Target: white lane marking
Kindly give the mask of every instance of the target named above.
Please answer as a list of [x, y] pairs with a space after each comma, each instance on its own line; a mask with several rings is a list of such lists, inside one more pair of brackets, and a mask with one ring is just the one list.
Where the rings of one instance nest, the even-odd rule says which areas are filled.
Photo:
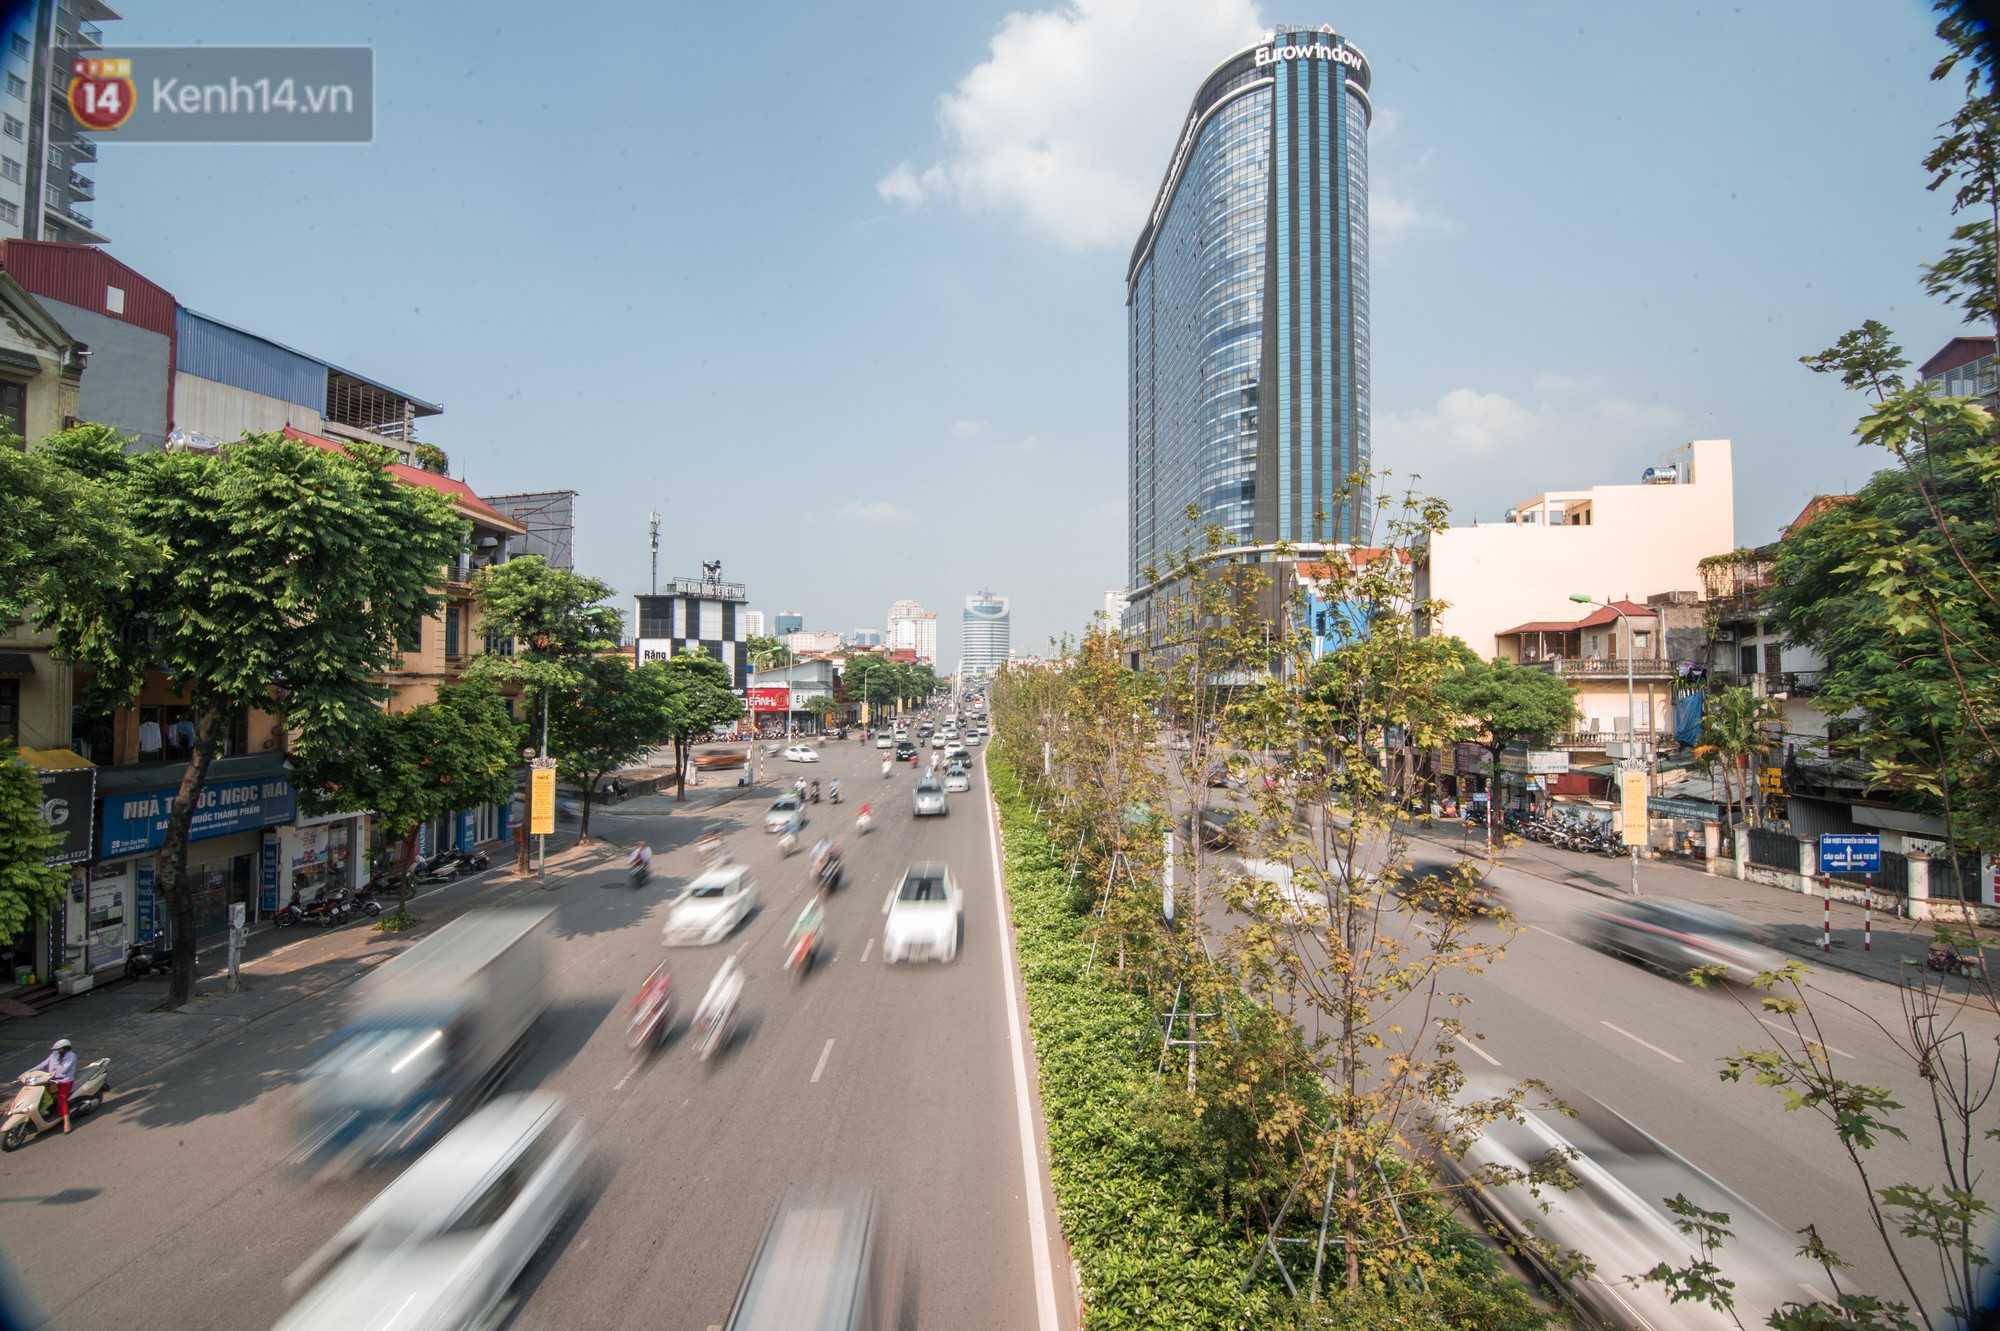
[[835, 1043], [835, 1038], [829, 1038], [825, 1044], [810, 1079], [811, 1083], [816, 1084], [820, 1081]]
[[621, 1091], [628, 1084], [637, 1068], [637, 1064], [633, 1063], [613, 1087], [614, 1092]]
[[1501, 1062], [1488, 1053], [1477, 1043], [1471, 1040], [1461, 1033], [1455, 1036], [1458, 1042], [1493, 1066], [1499, 1067]]
[[[1758, 1020], [1772, 1029], [1784, 1034], [1797, 1035], [1795, 1031], [1770, 1018], [1760, 1016]], [[1853, 1059], [1855, 1056], [1830, 1045], [1808, 1041], [1826, 1049], [1836, 1055]]]
[[1021, 1152], [1035, 1283], [1038, 1326], [1044, 1331], [1059, 1331], [1049, 1239], [1042, 1204], [1042, 1195], [1021, 1026], [1013, 984], [1016, 966], [999, 843], [997, 806], [990, 797], [985, 802], [988, 818], [989, 848], [995, 891], [996, 914], [1003, 957], [1000, 980], [1008, 1025]]
[[871, 937], [866, 941], [861, 959], [864, 963], [868, 960], [872, 952], [873, 944], [875, 940]]
[[1600, 1023], [1605, 1026], [1648, 1049], [1678, 1064], [1684, 1061], [1680, 1058], [1606, 1020]]
[[1574, 940], [1537, 925], [1530, 924], [1527, 927], [1534, 930], [1561, 941], [1574, 943]]

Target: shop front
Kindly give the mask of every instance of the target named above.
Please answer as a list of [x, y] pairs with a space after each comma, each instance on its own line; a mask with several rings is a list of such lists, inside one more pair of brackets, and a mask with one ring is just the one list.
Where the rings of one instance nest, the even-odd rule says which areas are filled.
[[[178, 788], [152, 788], [106, 792], [100, 801], [97, 858], [90, 868], [80, 910], [71, 910], [67, 943], [71, 956], [94, 971], [122, 963], [125, 947], [132, 942], [156, 942], [165, 939], [171, 922], [158, 890], [161, 847]], [[209, 938], [227, 931], [230, 904], [253, 905], [266, 830], [292, 823], [297, 801], [279, 762], [269, 774], [230, 775], [210, 780], [199, 794], [189, 830], [186, 880], [194, 903], [197, 938]], [[129, 785], [138, 773], [103, 772], [105, 786], [120, 776]]]
[[68, 965], [65, 947], [71, 915], [88, 910], [89, 886], [85, 868], [93, 852], [95, 768], [69, 750], [17, 750], [20, 759], [35, 769], [40, 788], [39, 817], [59, 839], [44, 861], [50, 866], [65, 866], [71, 871], [62, 902], [43, 918], [28, 920], [13, 937], [0, 938], [0, 988], [47, 983], [55, 971]]
[[265, 831], [260, 846], [260, 884], [256, 918], [264, 918], [292, 900], [304, 904], [345, 889], [356, 890], [366, 879], [366, 814], [347, 812], [295, 820], [292, 824]]

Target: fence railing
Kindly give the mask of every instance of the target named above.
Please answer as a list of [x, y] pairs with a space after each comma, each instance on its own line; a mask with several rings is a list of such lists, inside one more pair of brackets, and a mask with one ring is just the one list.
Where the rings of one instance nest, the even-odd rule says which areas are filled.
[[1799, 837], [1769, 828], [1748, 828], [1748, 858], [1750, 863], [1797, 873], [1800, 867]]

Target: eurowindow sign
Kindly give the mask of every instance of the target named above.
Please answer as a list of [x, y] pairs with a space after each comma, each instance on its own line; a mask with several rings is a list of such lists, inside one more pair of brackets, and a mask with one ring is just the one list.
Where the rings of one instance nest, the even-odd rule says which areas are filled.
[[[280, 776], [215, 782], [205, 785], [197, 796], [188, 836], [193, 841], [289, 824], [296, 818], [296, 797], [288, 781]], [[102, 804], [100, 860], [116, 860], [160, 848], [178, 791], [172, 789], [106, 796]]]
[[1320, 41], [1314, 41], [1307, 43], [1269, 44], [1255, 49], [1254, 64], [1258, 68], [1286, 61], [1312, 59], [1330, 60], [1358, 71], [1367, 68], [1361, 54], [1348, 46]]

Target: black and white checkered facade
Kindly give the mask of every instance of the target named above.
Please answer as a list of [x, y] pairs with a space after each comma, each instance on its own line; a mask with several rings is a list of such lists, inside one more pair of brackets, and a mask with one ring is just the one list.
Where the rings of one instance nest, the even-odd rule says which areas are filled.
[[747, 643], [749, 628], [744, 598], [733, 585], [725, 584], [719, 595], [713, 589], [716, 584], [692, 584], [703, 589], [637, 596], [636, 656], [639, 663], [655, 660], [661, 661], [695, 648], [723, 662], [729, 669], [733, 688], [740, 692], [747, 687], [749, 671]]

